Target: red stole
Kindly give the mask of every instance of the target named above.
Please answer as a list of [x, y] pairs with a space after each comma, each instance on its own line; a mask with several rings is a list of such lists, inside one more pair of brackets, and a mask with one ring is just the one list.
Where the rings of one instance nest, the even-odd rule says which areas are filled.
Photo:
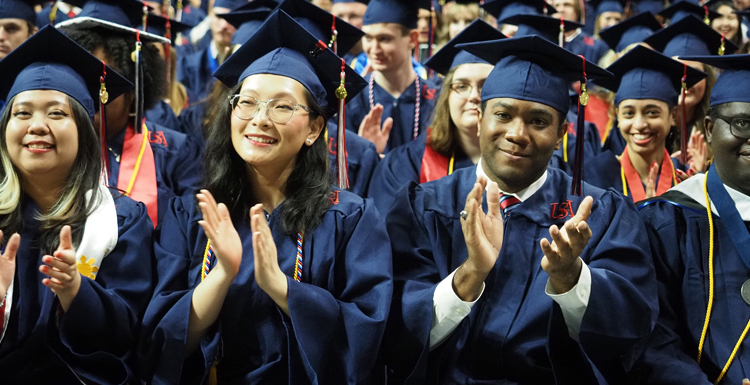
[[420, 183], [423, 183], [439, 179], [453, 172], [453, 157], [449, 158], [434, 150], [429, 144], [429, 140], [431, 128], [428, 128], [427, 137], [427, 144], [426, 144], [421, 166], [420, 177]]
[[122, 151], [117, 188], [125, 191], [125, 195], [146, 205], [149, 216], [155, 228], [158, 220], [158, 195], [154, 156], [148, 140], [149, 133], [144, 121], [142, 125], [142, 133], [136, 134], [132, 125], [127, 127]]
[[[621, 157], [621, 173], [623, 181], [623, 189], [624, 195], [628, 195], [627, 191], [629, 186], [634, 203], [646, 199], [646, 193], [638, 173], [632, 165], [628, 153], [627, 146]], [[659, 176], [655, 192], [657, 196], [663, 194], [673, 186], [677, 184], [674, 167], [669, 154], [665, 148]]]

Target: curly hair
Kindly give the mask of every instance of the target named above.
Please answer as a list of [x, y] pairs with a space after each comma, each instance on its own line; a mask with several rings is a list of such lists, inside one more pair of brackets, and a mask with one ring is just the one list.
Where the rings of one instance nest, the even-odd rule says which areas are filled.
[[[215, 196], [217, 201], [226, 204], [235, 223], [249, 223], [249, 209], [258, 202], [247, 177], [247, 163], [234, 151], [231, 136], [231, 115], [233, 108], [225, 99], [217, 109], [216, 114], [208, 130], [204, 163], [206, 179], [205, 188]], [[310, 146], [303, 145], [297, 156], [296, 164], [285, 185], [285, 199], [281, 216], [282, 231], [289, 235], [312, 230], [320, 224], [324, 215], [330, 207], [333, 179], [329, 167], [327, 144], [322, 135]], [[306, 105], [311, 109], [310, 117], [311, 121], [321, 116], [327, 121], [328, 117], [309, 92], [305, 90]], [[237, 94], [241, 88], [241, 83], [229, 91], [228, 95]], [[327, 124], [323, 128], [323, 133], [327, 128]]]
[[[135, 84], [135, 65], [131, 58], [131, 54], [134, 50], [135, 38], [131, 34], [117, 32], [99, 27], [83, 27], [74, 25], [60, 27], [66, 35], [91, 53], [101, 48], [111, 60], [110, 66], [130, 81]], [[156, 48], [148, 44], [144, 44], [142, 48], [142, 55], [144, 74], [144, 88], [148, 91], [144, 93], [144, 108], [147, 110], [153, 107], [167, 94], [166, 73], [166, 65]]]

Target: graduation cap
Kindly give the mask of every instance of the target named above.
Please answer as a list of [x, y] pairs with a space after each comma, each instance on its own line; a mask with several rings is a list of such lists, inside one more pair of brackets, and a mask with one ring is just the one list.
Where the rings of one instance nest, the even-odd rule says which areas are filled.
[[185, 33], [194, 27], [190, 25], [183, 23], [173, 19], [169, 19], [155, 14], [149, 14], [147, 18], [147, 32], [169, 39], [173, 46], [178, 33]]
[[335, 53], [343, 55], [350, 51], [361, 39], [365, 35], [362, 31], [343, 20], [335, 17], [330, 13], [305, 0], [285, 0], [278, 8], [286, 13], [293, 18], [309, 32], [321, 40], [329, 44], [329, 46]]
[[232, 35], [231, 44], [244, 44], [260, 27], [266, 19], [272, 12], [272, 9], [263, 7], [251, 10], [243, 10], [244, 6], [239, 9], [226, 14], [217, 14], [217, 16], [225, 19], [225, 20], [236, 28], [236, 32]]
[[284, 76], [295, 80], [302, 84], [315, 100], [328, 114], [327, 118], [338, 112], [338, 146], [337, 158], [339, 187], [348, 188], [348, 181], [345, 145], [344, 105], [356, 95], [366, 86], [366, 82], [322, 41], [309, 32], [282, 10], [276, 10], [253, 36], [222, 64], [212, 75], [230, 88], [240, 83], [249, 76], [257, 74], [270, 74]]
[[445, 76], [451, 69], [463, 64], [474, 63], [482, 63], [489, 64], [487, 61], [472, 54], [456, 47], [457, 44], [500, 39], [507, 38], [502, 33], [492, 26], [481, 19], [477, 19], [443, 46], [438, 52], [425, 62], [426, 66]]
[[586, 82], [588, 78], [597, 79], [613, 76], [609, 72], [540, 36], [533, 35], [528, 36], [474, 43], [464, 43], [456, 46], [492, 63], [496, 63], [494, 68], [488, 76], [483, 86], [481, 98], [482, 102], [496, 98], [511, 98], [540, 103], [552, 107], [564, 116], [570, 107], [569, 85], [575, 81], [581, 81], [581, 93], [577, 126], [576, 161], [574, 166], [572, 194], [582, 195], [583, 148], [584, 138], [585, 106], [588, 102], [588, 95], [586, 89]]
[[564, 43], [564, 32], [571, 31], [583, 27], [583, 24], [554, 17], [534, 14], [520, 14], [499, 21], [498, 24], [509, 24], [518, 26], [515, 36], [520, 37], [533, 35], [537, 35], [557, 44], [562, 47]]
[[642, 42], [656, 31], [663, 27], [650, 12], [645, 12], [629, 18], [617, 24], [607, 28], [599, 32], [600, 38], [612, 49], [616, 52], [620, 52], [632, 44]]
[[[0, 82], [0, 100], [8, 101], [22, 92], [32, 90], [55, 90], [66, 94], [81, 104], [92, 120], [97, 110], [103, 110], [103, 105], [131, 89], [133, 85], [127, 80], [57, 29], [52, 26], [45, 26], [0, 61], [0, 72], [8, 79], [15, 79], [11, 81]], [[108, 159], [105, 142], [106, 138], [105, 117], [103, 111], [100, 120], [100, 137], [102, 141], [102, 154], [105, 166]]]
[[418, 11], [418, 2], [413, 0], [371, 0], [363, 17], [363, 26], [380, 23], [397, 23], [409, 29], [414, 29], [417, 27]]
[[646, 43], [654, 49], [661, 52], [666, 56], [671, 57], [689, 55], [722, 55], [725, 53], [731, 54], [739, 48], [729, 40], [725, 39], [722, 35], [695, 17], [686, 17], [655, 33], [644, 41]]
[[0, 0], [0, 19], [12, 18], [21, 19], [35, 24], [36, 20], [36, 13], [33, 7], [40, 1], [22, 0]]
[[[624, 100], [631, 99], [643, 100], [650, 99], [662, 101], [673, 106], [677, 105], [680, 92], [684, 95], [686, 90], [705, 78], [707, 74], [644, 46], [637, 46], [607, 68], [611, 72], [615, 74], [615, 78], [599, 80], [597, 84], [616, 93], [614, 103], [616, 107]], [[681, 161], [686, 164], [687, 148], [687, 140], [689, 136], [687, 132], [686, 123], [683, 118], [682, 126]]]
[[614, 12], [624, 14], [625, 10], [628, 0], [589, 0], [589, 2], [595, 9], [595, 14], [600, 15], [606, 12]]
[[750, 92], [747, 92], [747, 85], [750, 84], [750, 54], [739, 54], [720, 56], [715, 55], [697, 56], [680, 56], [679, 60], [694, 61], [700, 62], [723, 70], [712, 89], [710, 100], [710, 106], [718, 105], [731, 102], [741, 102], [750, 103]]
[[231, 10], [229, 11], [235, 10], [243, 6], [248, 3], [248, 0], [215, 0], [212, 8], [223, 8]]
[[479, 4], [483, 9], [497, 19], [497, 20], [506, 19], [512, 16], [523, 14], [534, 14], [551, 15], [557, 12], [554, 8], [543, 0], [487, 0]]
[[659, 14], [665, 7], [665, 1], [661, 0], [641, 0], [635, 2], [634, 9], [635, 14], [646, 13], [644, 12], [649, 12], [653, 14]]
[[333, 4], [340, 3], [361, 3], [367, 5], [369, 4], [369, 0], [333, 0], [332, 2]]
[[665, 18], [670, 20], [670, 23], [674, 23], [684, 18], [692, 15], [693, 16], [703, 20], [706, 25], [710, 24], [710, 21], [721, 15], [716, 12], [709, 10], [708, 6], [701, 6], [696, 3], [691, 2], [687, 0], [678, 0], [670, 5], [669, 7], [658, 13]]

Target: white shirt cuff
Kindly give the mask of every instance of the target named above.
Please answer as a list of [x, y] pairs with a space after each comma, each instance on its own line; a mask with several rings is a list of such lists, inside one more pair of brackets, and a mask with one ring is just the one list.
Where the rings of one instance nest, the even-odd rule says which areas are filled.
[[485, 287], [483, 284], [480, 294], [474, 302], [467, 302], [463, 301], [458, 297], [453, 288], [453, 279], [455, 270], [437, 285], [433, 297], [433, 318], [432, 327], [430, 333], [430, 350], [436, 347], [446, 339], [456, 329], [459, 324], [470, 312], [474, 305], [481, 297]]
[[587, 308], [590, 296], [591, 286], [591, 273], [586, 263], [582, 263], [582, 267], [578, 282], [568, 293], [557, 294], [548, 279], [545, 291], [554, 301], [558, 303], [561, 309], [570, 337], [577, 341], [579, 335], [581, 322]]

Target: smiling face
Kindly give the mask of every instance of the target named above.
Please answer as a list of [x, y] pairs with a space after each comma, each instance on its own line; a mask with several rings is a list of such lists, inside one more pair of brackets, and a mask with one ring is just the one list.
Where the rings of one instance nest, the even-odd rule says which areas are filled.
[[[294, 166], [296, 157], [303, 145], [311, 145], [318, 137], [324, 126], [324, 118], [320, 116], [313, 120], [310, 119], [310, 114], [302, 108], [298, 107], [289, 121], [282, 124], [271, 121], [268, 116], [265, 104], [260, 103], [261, 110], [248, 120], [239, 119], [234, 112], [231, 116], [231, 137], [234, 149], [245, 162], [257, 168], [278, 167], [291, 170]], [[307, 107], [305, 89], [302, 84], [288, 77], [266, 74], [258, 74], [247, 77], [243, 82], [239, 94], [253, 97], [261, 101], [267, 101], [271, 99], [283, 99], [291, 101], [293, 105], [301, 104]]]
[[415, 46], [418, 33], [414, 30], [410, 33], [405, 34], [401, 25], [394, 23], [378, 23], [364, 26], [362, 29], [365, 34], [362, 40], [363, 48], [369, 60], [373, 70], [383, 72], [400, 68], [406, 65], [410, 65], [411, 53]]
[[675, 108], [670, 108], [668, 104], [662, 101], [649, 99], [644, 100], [626, 99], [621, 102], [616, 111], [620, 132], [626, 141], [629, 148], [646, 159], [664, 151], [667, 136], [674, 123]]
[[[705, 117], [706, 139], [714, 154], [714, 164], [720, 177], [725, 184], [745, 194], [750, 196], [750, 139], [738, 138], [732, 134], [728, 123], [721, 119], [713, 119], [709, 116]], [[742, 102], [731, 102], [712, 107], [720, 114], [728, 118], [744, 117], [750, 121], [750, 103]]]
[[508, 98], [495, 98], [487, 101], [479, 120], [480, 128], [480, 145], [484, 170], [506, 192], [515, 192], [527, 187], [544, 173], [555, 149], [559, 147], [565, 132], [565, 127], [560, 118], [560, 113], [551, 107], [540, 103]]
[[740, 22], [737, 14], [735, 14], [733, 8], [727, 5], [721, 5], [715, 11], [721, 15], [711, 21], [711, 27], [718, 32], [724, 34], [725, 38], [729, 40], [733, 39], [736, 36], [739, 29]]
[[78, 154], [78, 130], [68, 96], [62, 92], [49, 90], [33, 90], [19, 93], [14, 99], [11, 109], [11, 115], [7, 125], [5, 141], [9, 156], [12, 162], [24, 179], [35, 178], [49, 178], [62, 181], [66, 178]]
[[[454, 71], [452, 83], [452, 89], [448, 100], [451, 119], [459, 130], [469, 133], [471, 137], [476, 137], [476, 133], [478, 128], [478, 119], [481, 100], [481, 89], [487, 77], [494, 67], [490, 64], [474, 63], [459, 65]], [[471, 91], [465, 91], [470, 87]]]

